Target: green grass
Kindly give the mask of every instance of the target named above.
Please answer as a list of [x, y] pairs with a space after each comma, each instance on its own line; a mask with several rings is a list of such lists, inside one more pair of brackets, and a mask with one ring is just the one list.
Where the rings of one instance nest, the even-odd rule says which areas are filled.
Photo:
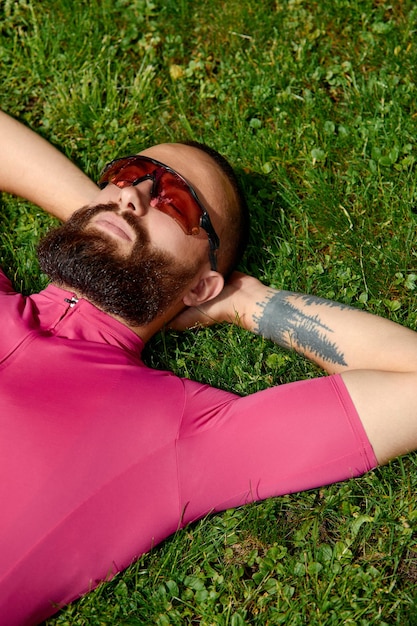
[[[361, 307], [416, 328], [416, 160], [417, 88], [415, 83], [417, 10], [414, 1], [358, 0], [195, 0], [78, 0], [0, 1], [0, 63], [1, 107], [53, 142], [94, 178], [107, 160], [158, 142], [188, 137], [205, 142], [224, 153], [237, 168], [250, 201], [253, 224], [251, 243], [241, 268], [277, 287], [310, 292]], [[48, 625], [258, 625], [315, 626], [387, 624], [417, 625], [416, 455], [410, 455], [356, 481], [272, 500], [205, 519], [171, 538], [118, 577], [60, 613]], [[236, 328], [222, 328], [156, 337], [146, 351], [149, 364], [244, 394], [281, 382], [317, 375], [314, 366]], [[2, 195], [0, 264], [25, 293], [45, 285], [35, 259], [35, 243], [51, 220], [25, 202]]]

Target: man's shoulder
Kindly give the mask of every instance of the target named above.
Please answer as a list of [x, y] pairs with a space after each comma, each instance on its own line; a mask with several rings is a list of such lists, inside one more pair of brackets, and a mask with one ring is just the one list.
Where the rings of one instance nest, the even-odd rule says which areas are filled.
[[12, 283], [8, 277], [6, 275], [1, 267], [0, 268], [0, 293], [16, 293], [15, 289], [13, 287]]

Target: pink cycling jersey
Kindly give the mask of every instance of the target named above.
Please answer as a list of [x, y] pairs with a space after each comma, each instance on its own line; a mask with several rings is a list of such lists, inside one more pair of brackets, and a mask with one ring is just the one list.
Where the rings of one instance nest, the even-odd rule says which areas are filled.
[[336, 376], [283, 385], [243, 397], [146, 367], [141, 359], [142, 341], [132, 331], [84, 300], [76, 301], [69, 292], [53, 286], [29, 298], [15, 292], [7, 278], [0, 272], [0, 625], [9, 626], [39, 623], [65, 605], [128, 566], [132, 561], [182, 526], [209, 513], [264, 498], [316, 487], [362, 474], [376, 465], [375, 456], [341, 378]]

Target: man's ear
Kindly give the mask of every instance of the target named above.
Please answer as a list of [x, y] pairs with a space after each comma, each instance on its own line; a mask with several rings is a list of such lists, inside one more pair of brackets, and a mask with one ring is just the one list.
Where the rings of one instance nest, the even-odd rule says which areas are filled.
[[214, 271], [210, 271], [202, 277], [194, 287], [190, 289], [184, 297], [183, 301], [186, 306], [197, 306], [215, 298], [222, 290], [224, 286], [224, 277], [219, 273]]

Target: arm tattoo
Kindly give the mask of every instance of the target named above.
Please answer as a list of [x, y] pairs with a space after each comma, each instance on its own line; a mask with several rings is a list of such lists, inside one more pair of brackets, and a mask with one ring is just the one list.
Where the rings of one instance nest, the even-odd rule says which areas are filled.
[[[342, 366], [347, 366], [344, 355], [340, 350], [335, 342], [330, 339], [332, 329], [322, 322], [318, 314], [309, 315], [305, 309], [309, 306], [318, 304], [333, 308], [348, 309], [353, 308], [313, 296], [295, 294], [287, 291], [273, 292], [267, 301], [259, 302], [258, 306], [262, 309], [260, 315], [252, 317], [257, 325], [255, 332], [273, 341], [279, 345], [288, 349], [292, 348], [301, 353], [307, 352], [319, 359]], [[297, 300], [301, 300], [302, 307], [297, 306]]]

